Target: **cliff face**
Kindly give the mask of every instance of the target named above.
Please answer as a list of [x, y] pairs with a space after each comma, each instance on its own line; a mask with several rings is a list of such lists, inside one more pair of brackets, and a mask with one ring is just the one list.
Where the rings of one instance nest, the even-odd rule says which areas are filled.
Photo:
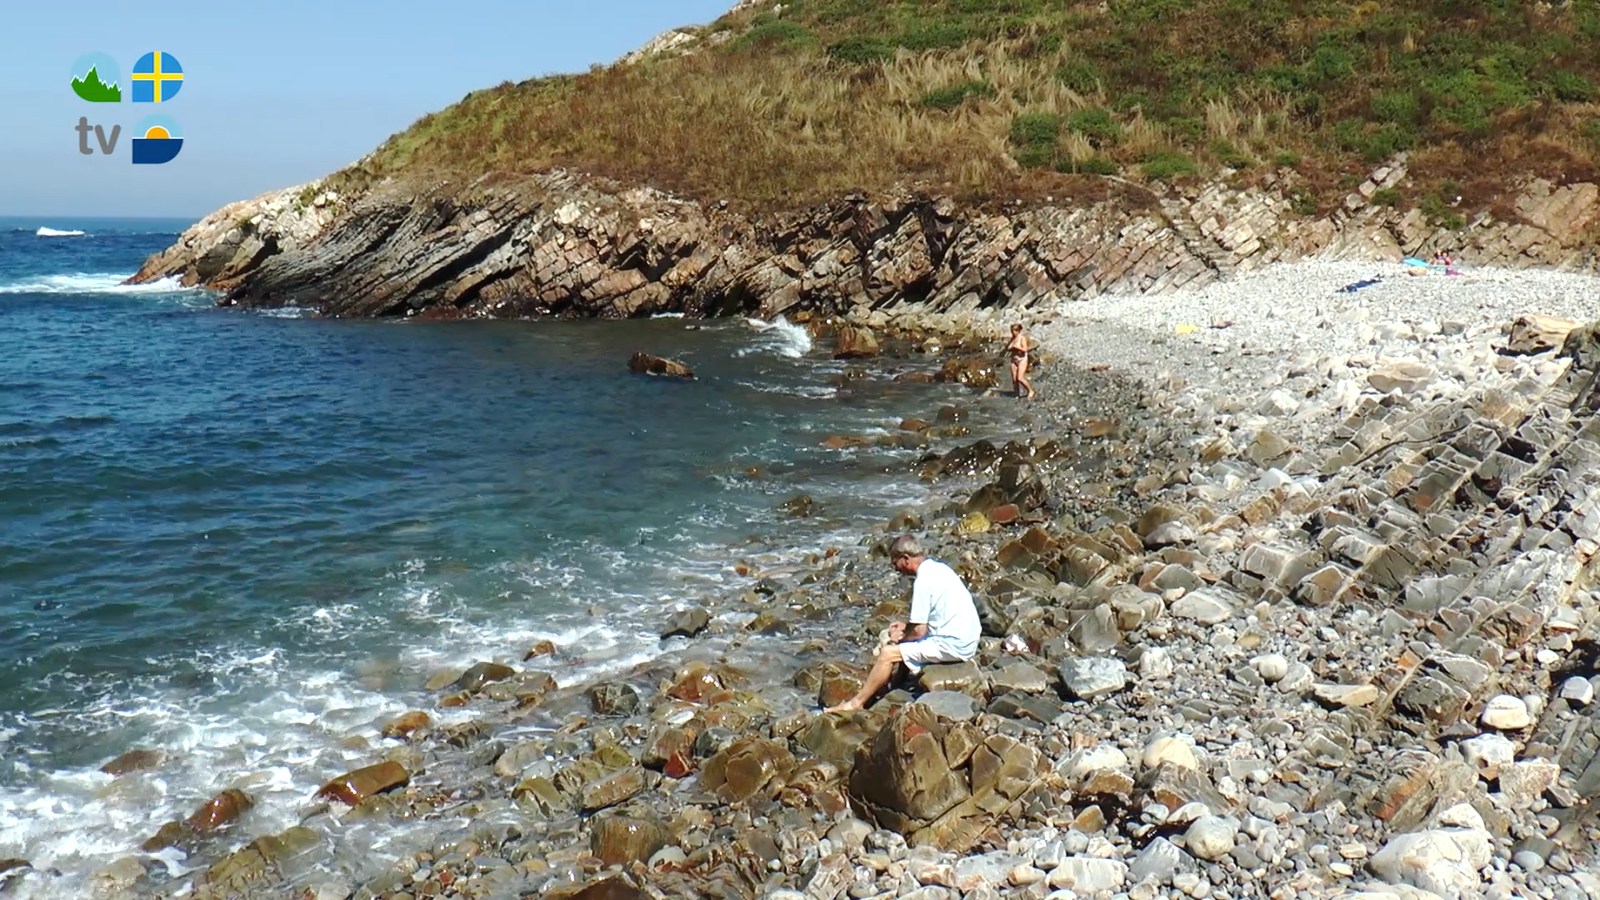
[[956, 317], [981, 307], [1028, 308], [1043, 301], [1109, 294], [1157, 295], [1277, 261], [1309, 258], [1388, 259], [1454, 248], [1465, 264], [1595, 270], [1593, 239], [1600, 214], [1600, 187], [1586, 183], [1561, 186], [1535, 179], [1521, 186], [1512, 212], [1478, 215], [1460, 233], [1436, 229], [1417, 210], [1404, 213], [1369, 201], [1377, 191], [1407, 182], [1403, 163], [1379, 168], [1331, 214], [1310, 217], [1294, 211], [1292, 184], [1278, 178], [1247, 190], [1216, 183], [1163, 195], [1109, 178], [1102, 198], [994, 212], [965, 209], [937, 196], [850, 197], [789, 215], [755, 219], [644, 188], [625, 188], [557, 171], [510, 184], [446, 185], [416, 192], [388, 188], [347, 199], [314, 183], [230, 205], [201, 221], [134, 275], [136, 283], [171, 277], [221, 290], [224, 304], [312, 307], [332, 316], [518, 317], [537, 316], [631, 317], [661, 313], [774, 315], [798, 308], [857, 313], [906, 305]]

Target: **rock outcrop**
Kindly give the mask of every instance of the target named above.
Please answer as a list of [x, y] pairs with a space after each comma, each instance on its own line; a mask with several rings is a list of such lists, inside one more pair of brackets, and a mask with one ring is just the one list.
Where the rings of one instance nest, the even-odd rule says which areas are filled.
[[892, 197], [846, 196], [828, 205], [784, 215], [751, 218], [711, 205], [555, 170], [511, 183], [441, 184], [419, 190], [392, 185], [347, 197], [319, 182], [224, 207], [188, 230], [173, 247], [149, 259], [132, 281], [170, 278], [217, 288], [227, 304], [310, 307], [332, 316], [530, 317], [535, 316], [633, 317], [661, 313], [774, 315], [797, 309], [843, 312], [914, 308], [958, 317], [989, 306], [1018, 310], [1084, 296], [1160, 294], [1280, 261], [1308, 258], [1393, 259], [1449, 246], [1469, 264], [1594, 270], [1592, 239], [1600, 214], [1600, 186], [1532, 180], [1520, 188], [1511, 219], [1483, 212], [1458, 233], [1438, 229], [1418, 209], [1403, 212], [1370, 201], [1374, 192], [1408, 183], [1403, 164], [1380, 167], [1337, 209], [1323, 216], [1296, 213], [1296, 177], [1286, 170], [1249, 189], [1214, 183], [1161, 196], [1112, 178], [1103, 199], [1069, 205], [1014, 206], [1000, 212], [959, 206], [948, 198], [911, 194]]

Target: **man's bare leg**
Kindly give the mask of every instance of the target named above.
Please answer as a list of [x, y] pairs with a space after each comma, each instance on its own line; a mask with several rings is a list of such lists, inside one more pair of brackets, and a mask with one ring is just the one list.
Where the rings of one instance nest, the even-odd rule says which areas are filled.
[[858, 694], [841, 704], [823, 710], [824, 713], [850, 712], [864, 709], [866, 705], [888, 682], [901, 658], [898, 648], [891, 645], [881, 653], [866, 677]]

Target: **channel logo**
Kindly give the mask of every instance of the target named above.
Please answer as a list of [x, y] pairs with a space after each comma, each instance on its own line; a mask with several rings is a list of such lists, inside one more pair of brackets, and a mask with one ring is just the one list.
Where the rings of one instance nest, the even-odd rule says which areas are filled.
[[[70, 88], [79, 99], [94, 103], [121, 103], [125, 94], [134, 103], [169, 103], [181, 92], [185, 77], [183, 67], [176, 57], [164, 51], [149, 51], [134, 61], [128, 80], [124, 81], [116, 60], [102, 52], [87, 53], [78, 58], [71, 70]], [[156, 165], [168, 163], [178, 156], [185, 142], [177, 122], [169, 116], [157, 114], [141, 118], [131, 131], [131, 162], [138, 165]], [[78, 151], [81, 155], [113, 156], [124, 130], [123, 125], [91, 123], [87, 116], [80, 116], [76, 127]]]
[[182, 149], [183, 139], [177, 123], [169, 116], [157, 114], [143, 118], [135, 125], [132, 142], [132, 163], [137, 164], [164, 164], [175, 158]]

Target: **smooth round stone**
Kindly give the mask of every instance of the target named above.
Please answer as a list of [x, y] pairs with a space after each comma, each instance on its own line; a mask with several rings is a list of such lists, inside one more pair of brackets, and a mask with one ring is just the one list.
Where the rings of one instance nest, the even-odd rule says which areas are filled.
[[1203, 816], [1190, 825], [1185, 834], [1186, 846], [1190, 854], [1198, 858], [1210, 861], [1220, 860], [1234, 850], [1237, 828], [1234, 823], [1217, 816]]
[[1172, 735], [1158, 736], [1146, 746], [1141, 757], [1142, 765], [1147, 769], [1152, 769], [1164, 762], [1170, 762], [1181, 768], [1192, 771], [1198, 769], [1198, 762], [1193, 746], [1187, 741]]
[[1569, 678], [1563, 683], [1559, 694], [1560, 698], [1578, 706], [1586, 706], [1593, 702], [1595, 695], [1595, 687], [1589, 680], [1579, 676], [1574, 676]]
[[1290, 663], [1286, 657], [1280, 654], [1270, 654], [1257, 657], [1251, 663], [1264, 682], [1274, 684], [1283, 679], [1288, 672]]
[[1499, 695], [1490, 700], [1482, 713], [1481, 722], [1486, 726], [1502, 730], [1518, 730], [1528, 727], [1531, 723], [1531, 717], [1526, 703], [1520, 698], [1509, 695]]
[[1532, 872], [1542, 869], [1546, 861], [1536, 853], [1528, 850], [1516, 852], [1511, 861], [1526, 871]]

